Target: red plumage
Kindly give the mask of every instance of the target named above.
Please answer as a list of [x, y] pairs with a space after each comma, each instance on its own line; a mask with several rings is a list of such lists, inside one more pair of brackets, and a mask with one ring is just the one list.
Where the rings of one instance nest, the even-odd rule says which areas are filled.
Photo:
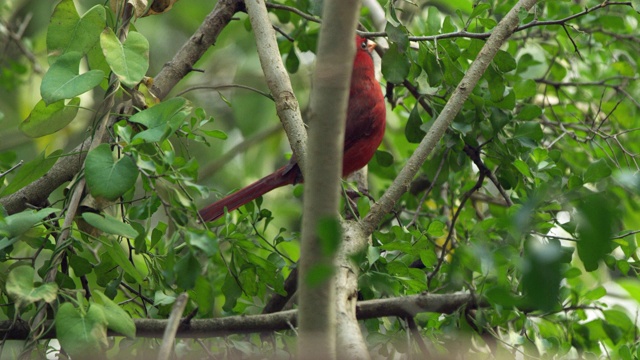
[[[375, 78], [374, 66], [371, 54], [373, 47], [369, 45], [366, 39], [356, 35], [356, 52], [351, 80], [346, 122], [343, 162], [343, 178], [365, 166], [370, 161], [383, 138], [386, 121], [386, 111], [383, 96], [379, 85]], [[271, 174], [240, 190], [206, 207], [199, 212], [204, 221], [212, 221], [223, 215], [225, 209], [232, 211], [274, 189], [283, 186], [302, 182], [302, 175], [297, 163], [293, 159], [290, 163], [282, 167]]]

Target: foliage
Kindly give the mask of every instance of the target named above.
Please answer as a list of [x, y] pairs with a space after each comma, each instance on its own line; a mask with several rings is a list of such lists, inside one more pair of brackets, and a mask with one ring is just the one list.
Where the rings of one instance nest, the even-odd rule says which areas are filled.
[[[258, 314], [273, 293], [285, 295], [284, 281], [297, 264], [300, 202], [287, 194], [301, 194], [300, 188], [279, 191], [205, 226], [197, 221], [197, 210], [211, 189], [224, 194], [272, 171], [288, 147], [281, 135], [256, 144], [251, 141], [275, 123], [272, 101], [251, 91], [222, 89], [230, 83], [264, 89], [246, 14], [236, 14], [242, 21], [229, 25], [200, 65], [206, 73], [195, 72], [179, 85], [214, 84], [213, 92], [189, 91], [161, 102], [147, 91], [169, 53], [177, 53], [212, 4], [181, 2], [162, 15], [123, 21], [121, 12], [97, 2], [62, 0], [39, 20], [48, 26], [19, 34], [19, 19], [38, 5], [31, 0], [23, 10], [0, 4], [6, 55], [0, 55], [0, 114], [14, 131], [4, 132], [0, 152], [0, 197], [10, 196], [35, 182], [69, 152], [58, 150], [96, 133], [102, 117], [114, 116], [110, 142], [88, 148], [84, 167], [64, 191], [51, 192], [48, 204], [14, 214], [0, 213], [1, 280], [2, 320], [25, 319], [36, 329], [46, 309], [52, 310], [60, 343], [70, 355], [111, 347], [109, 356], [142, 355], [150, 345], [139, 339], [108, 343], [107, 329], [134, 338], [134, 318], [166, 319], [178, 294], [186, 291], [190, 297], [186, 310], [197, 318]], [[362, 271], [358, 284], [362, 300], [432, 293], [470, 292], [482, 300], [479, 308], [461, 308], [447, 314], [421, 313], [414, 318], [431, 353], [455, 356], [492, 353], [495, 357], [606, 357], [628, 359], [640, 357], [636, 313], [640, 291], [636, 236], [640, 219], [639, 135], [638, 14], [630, 3], [588, 1], [541, 1], [532, 12], [520, 14], [520, 26], [497, 55], [414, 182], [378, 228], [367, 251], [356, 258]], [[388, 126], [383, 145], [369, 165], [370, 194], [378, 199], [397, 176], [484, 45], [485, 38], [516, 1], [455, 2], [380, 2], [386, 16], [380, 74], [388, 100]], [[281, 53], [303, 103], [307, 93], [309, 61], [318, 41], [317, 8], [308, 1], [278, 1], [309, 15], [304, 17], [286, 8], [272, 8]], [[200, 342], [184, 341], [178, 351], [239, 356], [266, 354], [278, 356], [294, 351], [292, 331], [283, 331], [268, 345], [257, 335], [234, 335]], [[362, 322], [372, 355], [383, 357], [420, 351], [416, 341], [406, 344], [406, 320], [380, 317]], [[74, 187], [88, 186], [71, 228], [64, 226]], [[208, 165], [242, 140], [241, 154], [222, 169]], [[377, 31], [371, 10], [363, 7], [361, 21], [368, 31]], [[360, 217], [367, 215], [372, 201], [362, 196], [356, 203]], [[28, 342], [44, 354], [47, 342]], [[336, 224], [329, 224], [327, 236], [337, 233]], [[28, 91], [37, 85], [40, 95]]]

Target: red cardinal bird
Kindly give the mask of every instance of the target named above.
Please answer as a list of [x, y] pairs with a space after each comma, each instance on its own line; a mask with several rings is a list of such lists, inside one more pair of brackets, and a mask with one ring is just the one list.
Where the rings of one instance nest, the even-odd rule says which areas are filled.
[[[380, 87], [375, 78], [373, 60], [371, 54], [375, 45], [356, 35], [356, 52], [351, 80], [346, 122], [342, 175], [345, 177], [367, 165], [381, 142], [385, 131], [386, 115], [384, 100]], [[302, 173], [296, 161], [292, 158], [290, 162], [273, 173], [238, 191], [214, 203], [199, 211], [203, 221], [212, 221], [223, 215], [225, 209], [232, 211], [272, 190], [283, 186], [302, 182]]]

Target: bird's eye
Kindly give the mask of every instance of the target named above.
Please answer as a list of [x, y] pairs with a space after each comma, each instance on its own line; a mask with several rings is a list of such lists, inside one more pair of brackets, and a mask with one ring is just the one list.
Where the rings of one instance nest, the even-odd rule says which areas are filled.
[[366, 40], [362, 42], [361, 43], [360, 45], [361, 49], [366, 50], [367, 50], [368, 46], [367, 47], [367, 42]]

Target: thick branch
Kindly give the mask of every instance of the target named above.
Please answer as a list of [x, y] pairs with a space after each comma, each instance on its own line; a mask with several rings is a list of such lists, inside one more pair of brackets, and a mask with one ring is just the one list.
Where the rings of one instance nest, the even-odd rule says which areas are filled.
[[440, 114], [436, 119], [426, 135], [395, 180], [379, 201], [362, 221], [362, 226], [367, 234], [371, 234], [384, 215], [390, 212], [401, 195], [407, 191], [411, 181], [421, 166], [440, 140], [451, 123], [462, 107], [464, 103], [497, 52], [500, 47], [517, 28], [519, 20], [518, 16], [521, 10], [528, 10], [535, 4], [537, 0], [520, 0], [495, 28], [486, 43], [453, 93]]
[[[313, 78], [314, 87], [310, 103], [311, 114], [309, 136], [308, 160], [305, 176], [304, 201], [299, 269], [299, 281], [298, 292], [299, 296], [300, 326], [298, 348], [305, 351], [297, 356], [312, 359], [331, 359], [336, 357], [336, 309], [334, 277], [330, 276], [319, 284], [309, 284], [309, 276], [319, 268], [334, 268], [334, 254], [328, 252], [318, 236], [319, 224], [322, 219], [338, 220], [339, 215], [340, 187], [345, 126], [350, 83], [355, 53], [354, 38], [360, 1], [325, 0], [323, 6], [323, 25], [320, 31], [316, 67]], [[350, 347], [360, 347], [360, 344], [345, 344]]]
[[342, 224], [344, 232], [341, 245], [337, 255], [336, 264], [336, 311], [337, 315], [336, 334], [337, 351], [339, 359], [370, 359], [368, 349], [357, 319], [356, 306], [357, 308], [359, 267], [357, 263], [353, 260], [355, 255], [365, 250], [368, 245], [368, 239], [357, 222], [347, 221]]
[[150, 92], [160, 99], [164, 99], [167, 95], [179, 81], [192, 71], [194, 65], [209, 48], [214, 45], [219, 35], [232, 19], [233, 15], [243, 9], [243, 1], [239, 0], [219, 0], [213, 10], [205, 19], [198, 29], [176, 54], [172, 60], [165, 64], [163, 68], [154, 79]]
[[[194, 319], [187, 323], [180, 324], [176, 338], [207, 338], [245, 333], [255, 333], [287, 330], [297, 325], [297, 310], [290, 310], [272, 314], [243, 316], [244, 315], [213, 319]], [[356, 309], [357, 318], [361, 320], [386, 316], [404, 317], [411, 316], [421, 312], [429, 312], [449, 314], [464, 306], [475, 308], [479, 306], [471, 294], [459, 292], [451, 294], [426, 294], [414, 295], [401, 298], [382, 299], [358, 302]], [[135, 319], [137, 337], [159, 338], [163, 336], [168, 320], [164, 319]], [[0, 322], [0, 336], [8, 340], [19, 340], [27, 338], [30, 330], [26, 322], [21, 320], [12, 325], [12, 321], [6, 321]], [[42, 335], [41, 339], [56, 338], [55, 327], [45, 326], [49, 331]], [[119, 334], [111, 332], [110, 336], [119, 336]], [[52, 325], [48, 321], [46, 325]]]

